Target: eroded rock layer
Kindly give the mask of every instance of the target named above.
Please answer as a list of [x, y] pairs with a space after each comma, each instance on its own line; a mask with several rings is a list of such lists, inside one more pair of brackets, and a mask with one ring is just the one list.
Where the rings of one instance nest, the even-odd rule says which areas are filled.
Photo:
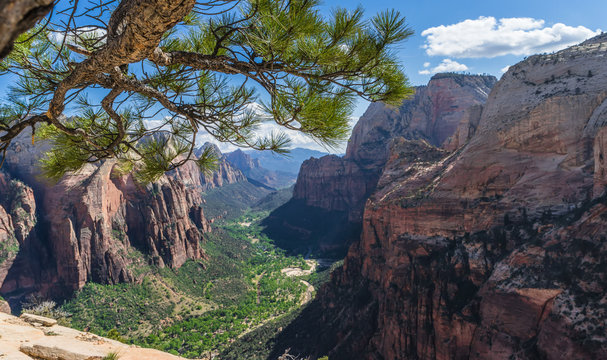
[[[552, 55], [533, 56], [510, 68], [490, 94], [471, 140], [460, 150], [447, 154], [430, 141], [423, 143], [401, 140], [394, 144], [378, 185], [365, 208], [361, 241], [350, 248], [343, 267], [335, 273], [330, 284], [322, 288], [316, 302], [284, 334], [282, 339], [298, 353], [344, 359], [607, 359], [607, 240], [607, 197], [605, 193], [604, 149], [607, 118], [607, 35], [603, 35]], [[305, 322], [317, 318], [312, 332]]]

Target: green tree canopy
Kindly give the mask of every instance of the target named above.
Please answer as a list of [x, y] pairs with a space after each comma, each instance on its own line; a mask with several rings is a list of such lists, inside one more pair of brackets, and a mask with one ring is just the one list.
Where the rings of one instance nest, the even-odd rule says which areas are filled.
[[[356, 97], [398, 105], [411, 91], [394, 53], [394, 47], [413, 33], [397, 11], [388, 10], [365, 20], [362, 9], [334, 9], [330, 17], [322, 16], [318, 9], [319, 0], [212, 0], [207, 2], [162, 0], [82, 1], [73, 0], [67, 5], [59, 1], [50, 15], [37, 26], [17, 39], [13, 50], [0, 65], [0, 72], [18, 77], [0, 111], [0, 150], [5, 152], [14, 138], [28, 126], [35, 130], [36, 137], [50, 140], [53, 145], [42, 164], [47, 176], [57, 178], [88, 163], [108, 158], [116, 158], [124, 171], [136, 170], [142, 180], [149, 181], [190, 160], [197, 161], [203, 170], [212, 166], [215, 154], [210, 150], [194, 157], [197, 135], [204, 130], [220, 141], [257, 149], [285, 152], [290, 140], [283, 132], [259, 138], [255, 131], [260, 122], [272, 120], [285, 129], [301, 131], [321, 143], [331, 146], [348, 137], [348, 122]], [[149, 126], [145, 119], [163, 119]]]

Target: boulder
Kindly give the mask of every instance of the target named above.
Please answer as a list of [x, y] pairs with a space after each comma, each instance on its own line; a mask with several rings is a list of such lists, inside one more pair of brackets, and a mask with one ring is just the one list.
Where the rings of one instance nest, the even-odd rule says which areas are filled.
[[20, 317], [22, 319], [27, 322], [31, 324], [41, 324], [42, 326], [49, 327], [53, 326], [57, 324], [57, 321], [54, 319], [27, 313], [23, 313]]

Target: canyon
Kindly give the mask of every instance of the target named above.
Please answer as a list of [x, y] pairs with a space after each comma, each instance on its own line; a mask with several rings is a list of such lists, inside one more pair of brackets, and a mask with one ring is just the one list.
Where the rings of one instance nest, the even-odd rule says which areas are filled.
[[[607, 359], [607, 244], [604, 233], [607, 217], [607, 35], [602, 35], [554, 54], [534, 55], [509, 68], [499, 81], [490, 75], [437, 74], [397, 108], [373, 102], [355, 127], [344, 156], [328, 155], [303, 162], [290, 201], [270, 213], [260, 226], [279, 245], [299, 253], [346, 254], [343, 266], [336, 266], [329, 280], [293, 322], [276, 330], [272, 360], [286, 352], [316, 359], [327, 355], [331, 359], [440, 359]], [[211, 224], [223, 215], [210, 216], [203, 209], [209, 191], [249, 182], [264, 189], [288, 185], [278, 172], [265, 170], [258, 161], [240, 150], [225, 156], [211, 144], [220, 161], [212, 174], [203, 173], [192, 162], [166, 174], [152, 184], [140, 184], [130, 175], [121, 174], [112, 160], [91, 164], [52, 183], [42, 177], [37, 163], [49, 144], [31, 142], [31, 131], [13, 141], [0, 174], [0, 293], [15, 310], [26, 295], [34, 293], [49, 297], [67, 297], [91, 282], [102, 284], [139, 283], [138, 263], [149, 262], [157, 268], [183, 269], [188, 259], [203, 260], [190, 272], [204, 273], [206, 254], [202, 246], [213, 230]], [[245, 232], [253, 223], [245, 218], [230, 226], [247, 243], [224, 244], [228, 250], [221, 260], [241, 261], [231, 246], [243, 251], [260, 239]], [[212, 279], [201, 283], [186, 283], [197, 291], [213, 287]], [[47, 335], [20, 323], [42, 339]], [[2, 315], [7, 324], [21, 320]], [[252, 275], [259, 285], [264, 273]]]
[[[382, 141], [392, 143], [376, 187], [364, 207], [361, 239], [350, 247], [342, 268], [335, 271], [329, 284], [321, 289], [317, 298], [282, 334], [275, 355], [289, 346], [293, 352], [315, 358], [326, 355], [333, 359], [607, 359], [607, 297], [607, 249], [604, 233], [607, 223], [605, 184], [605, 135], [607, 120], [607, 74], [606, 69], [607, 35], [602, 35], [554, 54], [532, 56], [511, 67], [494, 86], [482, 108], [473, 103], [451, 136], [444, 133], [433, 139], [394, 138], [388, 132]], [[354, 134], [350, 146], [358, 140]]]

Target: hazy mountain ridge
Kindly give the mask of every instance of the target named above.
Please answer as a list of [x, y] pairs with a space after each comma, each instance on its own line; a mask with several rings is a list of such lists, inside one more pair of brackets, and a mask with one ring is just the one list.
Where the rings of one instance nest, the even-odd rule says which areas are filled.
[[297, 175], [287, 172], [270, 170], [262, 166], [261, 162], [258, 158], [254, 158], [240, 149], [238, 149], [225, 155], [227, 160], [235, 167], [245, 174], [247, 178], [260, 183], [271, 188], [277, 189], [291, 186], [295, 181]]
[[289, 173], [296, 176], [299, 173], [301, 165], [304, 161], [313, 157], [318, 158], [328, 155], [328, 153], [310, 149], [302, 148], [292, 148], [287, 155], [282, 155], [267, 151], [249, 150], [245, 150], [244, 152], [253, 158], [259, 160], [260, 165], [265, 168], [272, 171], [279, 171]]

